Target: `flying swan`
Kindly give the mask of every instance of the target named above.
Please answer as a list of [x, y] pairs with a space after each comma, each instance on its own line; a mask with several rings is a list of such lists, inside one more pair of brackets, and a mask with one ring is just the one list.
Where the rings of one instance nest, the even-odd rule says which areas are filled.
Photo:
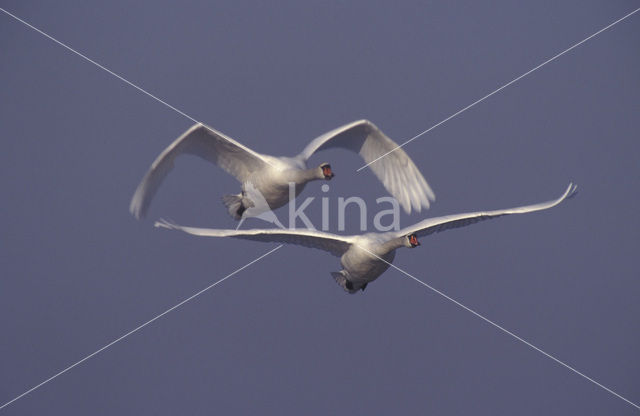
[[399, 146], [368, 120], [360, 120], [345, 125], [324, 134], [311, 141], [299, 155], [292, 157], [276, 157], [258, 153], [215, 130], [200, 123], [195, 124], [164, 150], [155, 160], [137, 188], [130, 203], [130, 212], [138, 219], [145, 216], [152, 200], [162, 182], [173, 167], [175, 159], [182, 154], [192, 154], [214, 163], [241, 182], [242, 190], [240, 194], [223, 196], [223, 201], [230, 215], [239, 221], [247, 209], [256, 206], [246, 193], [246, 184], [251, 183], [264, 197], [270, 209], [274, 210], [289, 202], [289, 183], [294, 183], [296, 198], [308, 182], [316, 180], [329, 180], [334, 176], [329, 163], [322, 163], [318, 167], [308, 168], [307, 161], [316, 152], [330, 148], [343, 148], [358, 153], [368, 163], [385, 154], [391, 152], [371, 165], [372, 171], [391, 195], [397, 199], [407, 214], [414, 210], [420, 212], [422, 208], [428, 208], [435, 195], [418, 169], [403, 149], [394, 150]]
[[342, 236], [310, 229], [266, 229], [232, 230], [212, 229], [181, 226], [163, 220], [156, 222], [155, 226], [182, 231], [194, 235], [212, 237], [232, 237], [258, 241], [297, 244], [302, 246], [320, 249], [341, 257], [342, 270], [330, 273], [339, 285], [346, 291], [352, 294], [364, 288], [389, 268], [394, 259], [396, 249], [403, 247], [414, 248], [420, 245], [418, 238], [434, 233], [475, 223], [481, 221], [506, 215], [528, 213], [548, 209], [575, 195], [577, 187], [571, 183], [562, 196], [555, 200], [531, 205], [493, 211], [465, 213], [426, 219], [401, 230], [382, 233], [369, 233], [361, 235]]

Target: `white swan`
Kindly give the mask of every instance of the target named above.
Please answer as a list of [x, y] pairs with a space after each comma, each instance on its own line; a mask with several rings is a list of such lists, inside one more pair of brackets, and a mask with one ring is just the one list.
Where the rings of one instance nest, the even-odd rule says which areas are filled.
[[576, 193], [575, 184], [570, 184], [564, 194], [557, 199], [547, 202], [513, 208], [493, 211], [466, 213], [426, 219], [402, 230], [382, 233], [372, 233], [356, 236], [344, 236], [308, 229], [262, 229], [240, 230], [223, 230], [180, 226], [163, 220], [156, 222], [154, 226], [178, 230], [198, 236], [219, 237], [232, 237], [267, 242], [290, 243], [324, 250], [336, 256], [341, 256], [342, 271], [330, 273], [340, 286], [349, 293], [354, 293], [359, 290], [364, 290], [368, 283], [376, 279], [389, 267], [395, 256], [395, 249], [402, 247], [414, 248], [419, 245], [418, 238], [437, 232], [464, 226], [484, 220], [506, 215], [527, 213], [547, 209], [555, 206]]
[[[315, 168], [307, 168], [307, 161], [315, 152], [334, 147], [344, 148], [358, 153], [368, 163], [396, 148], [397, 144], [390, 139], [372, 123], [366, 120], [359, 120], [343, 126], [324, 134], [310, 142], [299, 155], [292, 157], [274, 157], [258, 153], [211, 128], [199, 123], [195, 124], [163, 151], [155, 160], [137, 188], [130, 203], [130, 211], [137, 219], [144, 217], [155, 194], [164, 179], [173, 167], [174, 160], [183, 153], [196, 155], [217, 165], [240, 181], [243, 185], [241, 194], [223, 196], [223, 201], [231, 216], [238, 220], [242, 218], [245, 210], [254, 205], [246, 193], [245, 184], [250, 181], [264, 197], [271, 209], [279, 208], [289, 202], [289, 183], [295, 183], [295, 195], [298, 196], [308, 182], [321, 179], [330, 180], [334, 175], [328, 163], [323, 163]], [[389, 193], [395, 197], [407, 213], [429, 207], [429, 201], [435, 200], [435, 195], [414, 163], [402, 149], [398, 149], [371, 165], [371, 169]]]

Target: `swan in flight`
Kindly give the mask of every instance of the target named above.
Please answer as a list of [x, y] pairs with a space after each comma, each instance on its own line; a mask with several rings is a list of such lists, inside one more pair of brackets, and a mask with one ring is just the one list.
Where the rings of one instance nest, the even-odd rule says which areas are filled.
[[[256, 206], [247, 194], [246, 185], [249, 181], [263, 196], [271, 211], [289, 203], [289, 184], [294, 183], [296, 198], [307, 183], [316, 180], [329, 180], [334, 177], [330, 164], [324, 162], [317, 167], [308, 168], [307, 161], [316, 152], [330, 148], [343, 148], [358, 153], [368, 163], [399, 147], [370, 121], [359, 120], [340, 127], [322, 135], [311, 141], [299, 155], [292, 157], [276, 157], [258, 153], [217, 131], [200, 123], [195, 124], [164, 150], [155, 160], [137, 188], [130, 203], [130, 212], [138, 219], [145, 216], [152, 200], [162, 182], [173, 167], [175, 159], [182, 154], [193, 154], [217, 165], [242, 183], [241, 194], [223, 196], [223, 201], [233, 219], [240, 220], [247, 209]], [[422, 208], [428, 208], [435, 195], [418, 169], [403, 149], [398, 149], [371, 165], [371, 169], [390, 194], [397, 199], [407, 214], [414, 210], [420, 212]]]
[[418, 238], [437, 232], [464, 226], [485, 220], [512, 214], [520, 214], [543, 210], [553, 207], [576, 194], [576, 185], [570, 184], [562, 196], [555, 200], [536, 204], [507, 209], [457, 214], [434, 218], [429, 218], [401, 230], [382, 233], [371, 233], [353, 236], [344, 236], [308, 229], [266, 229], [228, 230], [188, 227], [177, 225], [163, 220], [156, 222], [154, 226], [183, 231], [196, 236], [219, 237], [232, 237], [258, 241], [297, 244], [307, 247], [321, 249], [341, 258], [342, 270], [330, 273], [345, 291], [352, 293], [365, 289], [367, 285], [388, 269], [394, 259], [396, 249], [403, 247], [414, 248], [420, 245]]

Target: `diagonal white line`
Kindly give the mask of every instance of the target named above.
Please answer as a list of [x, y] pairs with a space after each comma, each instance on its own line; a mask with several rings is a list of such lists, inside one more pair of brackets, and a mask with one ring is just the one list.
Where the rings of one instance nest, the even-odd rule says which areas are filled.
[[403, 147], [418, 138], [453, 118], [509, 86], [556, 59], [589, 40], [622, 21], [626, 19], [640, 10], [640, 7], [596, 32], [584, 39], [547, 60], [530, 70], [512, 80], [490, 93], [479, 99], [436, 124], [420, 133], [370, 162], [355, 171], [358, 172], [384, 157], [393, 152]]
[[[87, 356], [35, 386], [2, 405], [0, 409], [2, 409], [87, 360], [141, 329], [227, 279], [249, 266], [283, 247], [280, 245], [191, 296]], [[640, 410], [639, 406], [610, 389], [549, 354], [459, 302], [364, 248], [363, 249], [402, 273], [485, 321], [565, 367]], [[358, 172], [373, 163], [430, 131], [493, 95], [592, 38], [639, 11], [639, 8], [614, 22], [516, 78], [499, 88], [403, 143], [397, 147], [365, 165], [357, 170]], [[185, 117], [198, 124], [197, 120], [157, 97], [93, 60], [2, 8], [1, 11], [96, 66]]]
[[136, 332], [165, 315], [186, 303], [219, 284], [260, 260], [271, 254], [282, 247], [282, 245], [278, 245], [278, 246], [239, 268], [217, 281], [191, 296], [187, 298], [158, 315], [142, 324], [92, 353], [64, 369], [16, 397], [0, 406], [0, 410], [23, 397], [82, 363], [115, 344]]
[[[157, 101], [176, 112], [196, 123], [199, 123], [210, 129], [210, 127], [202, 123], [180, 110], [152, 94], [121, 76], [95, 61], [82, 54], [69, 46], [58, 40], [48, 34], [2, 8], [0, 8], [1, 11], [51, 40], [70, 51], [124, 82], [146, 95]], [[263, 159], [264, 162], [275, 167], [273, 163], [268, 160]]]
[[586, 375], [550, 354], [537, 347], [529, 342], [510, 331], [456, 300], [437, 289], [431, 286], [407, 272], [378, 256], [362, 246], [357, 246], [360, 248], [407, 276], [448, 300], [502, 331], [507, 334], [549, 358], [568, 369], [589, 381], [636, 408], [640, 411], [640, 406], [629, 400]]
[[196, 123], [198, 123], [198, 121], [182, 111], [171, 105], [121, 76], [95, 61], [91, 59], [67, 45], [25, 21], [2, 8], [0, 8], [1, 11], [51, 40], [70, 51], [96, 66], [112, 75], [131, 86], [169, 108]]

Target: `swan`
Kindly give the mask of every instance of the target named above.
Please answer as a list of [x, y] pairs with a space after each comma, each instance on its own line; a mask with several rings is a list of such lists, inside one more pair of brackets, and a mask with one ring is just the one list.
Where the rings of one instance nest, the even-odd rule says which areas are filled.
[[[135, 191], [129, 206], [131, 214], [138, 219], [144, 217], [156, 192], [164, 179], [173, 167], [175, 159], [182, 154], [193, 154], [217, 165], [242, 183], [241, 193], [234, 195], [224, 195], [223, 201], [230, 215], [237, 220], [247, 216], [246, 209], [256, 206], [247, 193], [246, 185], [249, 181], [263, 196], [271, 210], [278, 208], [289, 202], [289, 184], [294, 183], [296, 198], [309, 181], [333, 179], [334, 174], [329, 163], [322, 163], [318, 167], [308, 168], [307, 161], [316, 152], [330, 148], [343, 148], [358, 153], [368, 163], [399, 146], [368, 120], [360, 120], [342, 126], [326, 133], [311, 141], [299, 155], [292, 157], [276, 157], [258, 153], [223, 134], [201, 123], [196, 123], [164, 150], [155, 160]], [[435, 195], [414, 163], [402, 149], [397, 149], [371, 166], [372, 171], [391, 195], [397, 199], [407, 214], [413, 209], [420, 213], [422, 208], [428, 208]]]
[[342, 270], [330, 274], [345, 291], [352, 294], [365, 289], [367, 285], [389, 268], [394, 259], [396, 249], [403, 247], [414, 248], [420, 245], [418, 238], [437, 232], [464, 226], [485, 220], [507, 215], [528, 213], [548, 209], [575, 195], [577, 187], [571, 183], [563, 194], [558, 199], [536, 204], [500, 210], [465, 213], [426, 219], [404, 229], [382, 233], [369, 233], [361, 235], [342, 236], [310, 229], [265, 229], [231, 230], [201, 228], [181, 226], [164, 220], [157, 221], [154, 226], [183, 231], [196, 236], [219, 237], [232, 237], [251, 240], [295, 244], [323, 250], [341, 258]]

